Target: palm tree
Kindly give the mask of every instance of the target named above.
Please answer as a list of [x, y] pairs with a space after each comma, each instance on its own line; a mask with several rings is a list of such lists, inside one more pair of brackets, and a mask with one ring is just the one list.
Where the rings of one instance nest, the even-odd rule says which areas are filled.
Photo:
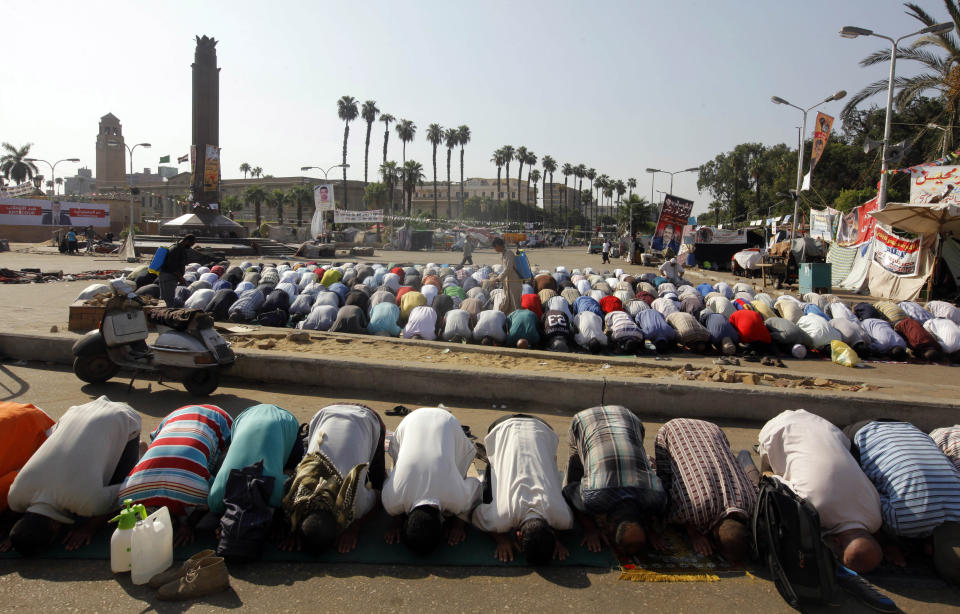
[[2, 150], [4, 154], [0, 159], [0, 173], [17, 184], [30, 180], [38, 173], [37, 167], [31, 162], [25, 160], [29, 156], [32, 143], [28, 143], [18, 149], [5, 141], [2, 145]]
[[[902, 109], [926, 90], [935, 90], [944, 97], [947, 117], [945, 138], [952, 140], [955, 126], [960, 115], [960, 44], [954, 31], [925, 35], [908, 47], [898, 47], [897, 60], [912, 60], [918, 64], [918, 74], [910, 77], [895, 77], [893, 90], [898, 91], [895, 99], [897, 106]], [[869, 85], [851, 97], [840, 114], [844, 123], [851, 119], [860, 103], [880, 92], [887, 92], [889, 79], [885, 78]], [[927, 27], [937, 24], [940, 20], [932, 17], [917, 4], [908, 2], [906, 13]], [[890, 61], [890, 49], [877, 50], [859, 62], [863, 68]], [[956, 0], [944, 0], [945, 7], [955, 25], [955, 31], [960, 30], [960, 3]]]
[[55, 185], [61, 188], [61, 192], [62, 194], [63, 178], [59, 177], [58, 177], [55, 180]]
[[519, 162], [517, 200], [521, 200], [521, 195], [520, 193], [522, 185], [522, 173], [523, 167], [526, 162], [527, 158], [529, 152], [525, 146], [521, 146], [516, 149], [515, 158]]
[[413, 141], [414, 139], [417, 127], [411, 120], [401, 119], [395, 127], [399, 137], [403, 143], [403, 155], [402, 159], [404, 164], [406, 163], [405, 154], [405, 148], [407, 143]]
[[348, 203], [347, 178], [347, 147], [349, 132], [349, 122], [356, 119], [358, 115], [357, 101], [351, 96], [343, 96], [337, 101], [338, 111], [338, 117], [345, 122], [342, 154], [343, 187], [344, 209], [349, 209]]
[[448, 218], [452, 218], [452, 207], [451, 186], [452, 182], [451, 177], [451, 166], [452, 152], [459, 142], [459, 133], [457, 129], [451, 128], [444, 131], [444, 143], [447, 149], [447, 182]]
[[261, 210], [261, 205], [267, 198], [267, 194], [261, 185], [253, 185], [243, 189], [242, 198], [246, 204], [252, 203], [254, 204], [256, 224], [259, 229], [262, 221]]
[[244, 179], [246, 179], [248, 174], [251, 170], [251, 167], [249, 163], [244, 162], [240, 165], [239, 169], [244, 175]]
[[397, 176], [398, 167], [396, 161], [389, 161], [382, 164], [379, 170], [383, 181], [388, 187], [390, 194], [390, 206], [391, 204], [390, 215], [394, 216], [394, 208], [393, 206], [395, 190], [395, 183]]
[[626, 184], [629, 190], [628, 200], [632, 199], [632, 190], [637, 187], [637, 180], [634, 178], [629, 178]]
[[418, 185], [422, 186], [424, 177], [422, 164], [414, 160], [410, 160], [405, 162], [402, 168], [403, 187], [407, 197], [406, 210], [408, 217], [411, 213], [412, 209], [412, 199], [413, 193]]
[[528, 172], [528, 178], [533, 184], [534, 197], [533, 200], [533, 207], [536, 208], [537, 206], [537, 185], [541, 177], [541, 173], [538, 169], [534, 169]]
[[[558, 167], [556, 161], [550, 155], [546, 155], [541, 159], [541, 164], [544, 170], [544, 182], [546, 182], [549, 175], [550, 189], [550, 195], [551, 213], [554, 205], [553, 198], [553, 176]], [[543, 196], [547, 196], [545, 192]]]
[[497, 181], [498, 205], [502, 204], [501, 178], [501, 174], [504, 163], [504, 158], [502, 148], [499, 148], [494, 151], [490, 161], [496, 165], [497, 169]]
[[433, 199], [434, 201], [433, 216], [436, 220], [438, 216], [437, 173], [437, 150], [443, 139], [444, 130], [438, 123], [429, 124], [426, 134], [426, 139], [432, 146], [433, 183]]
[[565, 189], [563, 194], [561, 214], [566, 221], [566, 213], [568, 210], [568, 197], [569, 193], [568, 182], [569, 175], [575, 175], [575, 167], [569, 163], [564, 163], [561, 169], [561, 172], [564, 176], [565, 184]]
[[[606, 174], [602, 174], [598, 176], [593, 180], [592, 188], [596, 188], [595, 202], [599, 202], [601, 193], [604, 190], [609, 186], [609, 178]], [[591, 189], [591, 193], [594, 194], [593, 189]]]
[[379, 121], [383, 122], [385, 126], [383, 150], [383, 163], [387, 162], [388, 143], [390, 134], [389, 127], [389, 123], [396, 121], [393, 115], [386, 113], [382, 113], [380, 116]]
[[283, 206], [287, 199], [286, 193], [279, 189], [275, 189], [269, 193], [267, 200], [270, 206], [274, 207], [277, 213], [278, 221], [279, 226], [283, 224]]
[[470, 128], [466, 125], [461, 125], [457, 128], [458, 138], [458, 144], [460, 147], [460, 187], [459, 208], [459, 215], [462, 215], [465, 198], [464, 189], [464, 146], [469, 143], [471, 139], [471, 133]]
[[582, 204], [582, 197], [583, 191], [582, 186], [582, 182], [584, 178], [587, 174], [587, 169], [584, 164], [580, 164], [576, 166], [575, 175], [578, 180], [578, 193], [577, 208], [579, 212]]
[[614, 188], [616, 192], [618, 197], [618, 201], [622, 203], [622, 197], [627, 191], [627, 185], [621, 180], [619, 179], [614, 182]]
[[365, 141], [364, 170], [364, 183], [368, 183], [368, 160], [370, 140], [372, 125], [380, 111], [376, 106], [376, 102], [372, 100], [367, 100], [362, 106], [360, 113], [361, 117], [366, 121], [367, 125]]
[[303, 210], [305, 205], [312, 202], [312, 190], [306, 185], [302, 184], [292, 186], [287, 193], [287, 201], [296, 207], [297, 223], [298, 227], [302, 226], [303, 216]]
[[[527, 200], [529, 203], [530, 180], [530, 176], [531, 170], [536, 163], [538, 158], [534, 152], [531, 151], [527, 153], [525, 161], [527, 165], [528, 169], [527, 194]], [[536, 202], [534, 199], [534, 206], [536, 206]]]
[[251, 175], [255, 178], [259, 178], [263, 175], [263, 171], [262, 167], [257, 166], [250, 170]]
[[[593, 168], [589, 168], [586, 172], [586, 177], [591, 181], [590, 193], [593, 194], [593, 182], [597, 175], [597, 171]], [[594, 223], [596, 220], [596, 209], [597, 203], [595, 202], [593, 203], [594, 213]], [[588, 214], [588, 218], [590, 217]]]
[[510, 178], [510, 162], [514, 159], [516, 152], [511, 145], [504, 145], [501, 149], [502, 154], [505, 167], [506, 179], [507, 187], [506, 185], [507, 201], [507, 223], [509, 224], [511, 220], [510, 211], [510, 188], [509, 184]]

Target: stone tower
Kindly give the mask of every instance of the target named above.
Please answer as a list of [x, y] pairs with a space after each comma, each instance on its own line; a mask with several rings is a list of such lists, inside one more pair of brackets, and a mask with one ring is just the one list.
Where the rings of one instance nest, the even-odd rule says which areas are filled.
[[126, 150], [120, 120], [111, 113], [100, 118], [99, 130], [96, 143], [96, 175], [97, 187], [101, 190], [107, 187], [123, 187], [127, 186], [126, 171]]
[[194, 204], [203, 208], [219, 202], [220, 188], [219, 127], [219, 68], [217, 67], [216, 40], [207, 36], [196, 38], [195, 58], [192, 67], [192, 170], [191, 191]]

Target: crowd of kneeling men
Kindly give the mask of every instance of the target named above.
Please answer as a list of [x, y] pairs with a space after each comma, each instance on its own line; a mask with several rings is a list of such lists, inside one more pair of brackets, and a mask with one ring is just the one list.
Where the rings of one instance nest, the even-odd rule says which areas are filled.
[[[747, 559], [751, 549], [751, 521], [758, 488], [718, 425], [697, 419], [670, 419], [656, 434], [654, 459], [644, 451], [645, 426], [635, 414], [623, 406], [597, 406], [577, 413], [569, 424], [566, 475], [562, 480], [557, 464], [558, 434], [541, 418], [520, 414], [504, 416], [493, 422], [479, 447], [454, 415], [442, 406], [409, 411], [392, 433], [376, 411], [359, 404], [332, 404], [321, 409], [302, 427], [289, 411], [268, 403], [248, 408], [235, 419], [215, 405], [189, 405], [169, 413], [142, 444], [140, 416], [129, 405], [102, 398], [69, 409], [57, 423], [33, 405], [0, 403], [0, 505], [8, 532], [0, 546], [30, 557], [50, 547], [64, 530], [67, 549], [81, 548], [126, 498], [153, 508], [166, 506], [177, 522], [176, 544], [190, 543], [196, 530], [217, 530], [219, 555], [238, 561], [258, 559], [263, 544], [282, 526], [279, 548], [352, 551], [364, 523], [382, 507], [395, 521], [385, 536], [387, 543], [401, 542], [417, 555], [428, 555], [445, 541], [452, 546], [465, 539], [465, 522], [494, 536], [496, 558], [509, 562], [517, 549], [529, 564], [538, 565], [569, 555], [555, 532], [570, 530], [576, 516], [584, 530], [583, 545], [596, 552], [609, 545], [621, 556], [631, 556], [646, 547], [662, 548], [664, 523], [681, 525], [699, 554], [719, 553], [734, 563]], [[759, 433], [761, 468], [778, 475], [818, 509], [823, 532], [845, 566], [868, 573], [886, 556], [895, 564], [904, 564], [895, 547], [900, 540], [925, 540], [939, 574], [960, 583], [960, 425], [939, 429], [928, 435], [906, 422], [875, 420], [840, 429], [806, 410], [789, 410], [770, 420]], [[480, 449], [487, 462], [478, 479], [467, 474]], [[164, 589], [168, 599], [190, 592], [175, 581]]]
[[[661, 353], [684, 349], [697, 353], [788, 354], [802, 359], [810, 350], [828, 354], [832, 340], [844, 341], [862, 357], [932, 360], [951, 359], [960, 354], [960, 309], [944, 301], [932, 301], [923, 306], [912, 301], [847, 304], [834, 296], [809, 293], [800, 299], [790, 295], [772, 296], [743, 283], [690, 284], [675, 267], [634, 277], [621, 269], [604, 271], [557, 268], [555, 272], [541, 271], [526, 283], [504, 273], [503, 266], [456, 267], [434, 264], [409, 266], [348, 263], [324, 266], [315, 263], [230, 265], [226, 262], [210, 267], [187, 264], [182, 283], [168, 296], [169, 306], [203, 309], [220, 320], [313, 330], [568, 351], [610, 352], [634, 355], [646, 351]], [[139, 294], [161, 297], [160, 287], [141, 275], [134, 280]]]

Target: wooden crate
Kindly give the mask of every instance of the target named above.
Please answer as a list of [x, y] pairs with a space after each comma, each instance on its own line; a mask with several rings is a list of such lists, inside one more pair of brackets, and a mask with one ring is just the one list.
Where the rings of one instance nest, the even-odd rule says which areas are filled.
[[84, 332], [98, 328], [101, 320], [105, 312], [105, 306], [91, 306], [80, 304], [74, 304], [69, 307], [69, 317], [68, 330], [76, 332]]

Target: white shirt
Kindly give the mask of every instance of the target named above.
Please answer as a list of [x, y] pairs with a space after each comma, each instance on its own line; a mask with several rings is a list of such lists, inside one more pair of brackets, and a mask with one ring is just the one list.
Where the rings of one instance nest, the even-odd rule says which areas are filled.
[[825, 534], [830, 535], [857, 528], [873, 533], [881, 527], [882, 522], [879, 495], [850, 452], [850, 440], [834, 425], [820, 417], [801, 409], [784, 411], [769, 421], [759, 432], [759, 451], [763, 460], [800, 496], [809, 500], [819, 513], [821, 527]]
[[587, 347], [589, 343], [592, 339], [596, 339], [600, 342], [601, 346], [606, 346], [609, 340], [603, 330], [603, 321], [599, 315], [589, 311], [585, 311], [575, 315], [574, 322], [576, 332], [574, 337], [577, 344], [582, 347]]
[[107, 485], [116, 470], [126, 444], [140, 436], [141, 418], [128, 404], [110, 401], [105, 395], [86, 404], [72, 407], [62, 416], [55, 430], [23, 467], [10, 487], [8, 501], [10, 509], [16, 512], [34, 512], [65, 523], [75, 522], [70, 514], [88, 518], [106, 514], [117, 508], [120, 483]]
[[605, 241], [602, 245], [602, 251], [605, 253], [610, 251], [611, 244], [607, 241]]
[[506, 339], [505, 323], [506, 325], [506, 316], [502, 311], [496, 310], [487, 310], [479, 313], [477, 317], [477, 323], [474, 328], [473, 335], [473, 339], [479, 342], [485, 337], [489, 336], [500, 344]]
[[403, 337], [408, 339], [416, 335], [420, 335], [423, 340], [434, 340], [436, 337], [436, 324], [437, 316], [436, 312], [432, 307], [426, 306], [417, 306], [411, 312], [406, 325], [403, 331]]
[[418, 506], [429, 505], [454, 515], [468, 515], [480, 497], [480, 482], [475, 478], [465, 476], [476, 454], [475, 446], [466, 436], [456, 418], [447, 410], [440, 408], [421, 408], [412, 412], [400, 422], [389, 445], [388, 452], [394, 460], [393, 470], [386, 479], [382, 493], [382, 504], [388, 514], [395, 516], [408, 513]]
[[945, 353], [950, 354], [960, 351], [960, 327], [956, 323], [949, 319], [939, 317], [925, 321], [923, 324], [924, 328], [936, 338]]
[[485, 532], [504, 533], [519, 528], [524, 521], [531, 518], [543, 518], [553, 529], [566, 530], [573, 526], [573, 514], [563, 497], [560, 473], [557, 468], [556, 455], [559, 438], [551, 428], [539, 420], [531, 418], [512, 418], [499, 423], [484, 439], [490, 465], [493, 502], [477, 506], [472, 517], [472, 524]]
[[373, 509], [377, 500], [376, 492], [368, 485], [369, 464], [374, 457], [380, 436], [380, 421], [372, 411], [360, 406], [349, 404], [336, 404], [325, 407], [313, 417], [309, 425], [307, 453], [322, 452], [333, 464], [344, 478], [353, 468], [367, 462], [367, 467], [361, 471], [354, 504], [354, 518], [359, 519]]
[[444, 328], [442, 336], [443, 340], [450, 341], [454, 336], [459, 336], [465, 339], [470, 339], [472, 335], [469, 325], [470, 318], [470, 314], [466, 311], [462, 309], [454, 309], [447, 311], [444, 317]]

